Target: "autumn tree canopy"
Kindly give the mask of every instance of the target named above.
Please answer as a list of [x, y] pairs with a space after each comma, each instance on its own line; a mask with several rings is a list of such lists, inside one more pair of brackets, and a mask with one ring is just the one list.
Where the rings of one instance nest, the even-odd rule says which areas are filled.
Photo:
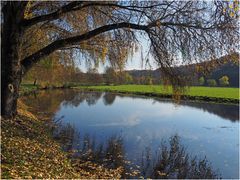
[[8, 116], [16, 114], [16, 102], [18, 95], [18, 91], [22, 76], [38, 62], [42, 59], [54, 53], [58, 53], [62, 54], [61, 60], [68, 64], [72, 57], [78, 57], [82, 59], [94, 61], [96, 63], [107, 60], [114, 66], [122, 68], [128, 58], [136, 49], [139, 37], [146, 36], [150, 42], [150, 52], [172, 84], [177, 86], [181, 86], [183, 81], [177, 72], [174, 71], [172, 67], [180, 61], [185, 63], [203, 60], [216, 57], [237, 50], [236, 44], [239, 39], [239, 33], [237, 29], [238, 16], [237, 1], [151, 1], [49, 1], [22, 1], [16, 2], [6, 1], [2, 3], [2, 67], [1, 71], [2, 77], [2, 113]]
[[[144, 30], [139, 33], [145, 33], [149, 38], [151, 42], [151, 51], [161, 66], [169, 66], [181, 58], [186, 61], [208, 59], [214, 55], [219, 55], [230, 51], [234, 51], [237, 40], [237, 14], [227, 13], [226, 10], [233, 6], [230, 2], [178, 1], [180, 2], [162, 1], [141, 2], [139, 1], [103, 2], [64, 2], [28, 2], [25, 7], [23, 25], [26, 29], [25, 36], [31, 34], [22, 45], [29, 47], [24, 49], [22, 64], [27, 71], [38, 59], [51, 53], [59, 49], [65, 51], [65, 53], [69, 51], [73, 52], [72, 48], [81, 51], [90, 58], [95, 61], [108, 59], [114, 65], [122, 66], [138, 41], [139, 31], [134, 30]], [[31, 45], [28, 44], [35, 35], [36, 37]]]

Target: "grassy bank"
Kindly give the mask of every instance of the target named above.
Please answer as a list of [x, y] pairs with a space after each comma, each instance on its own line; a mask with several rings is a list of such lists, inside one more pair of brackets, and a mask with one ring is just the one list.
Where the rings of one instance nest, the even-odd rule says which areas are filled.
[[[198, 100], [229, 103], [238, 103], [239, 101], [239, 88], [234, 88], [212, 87], [190, 87], [182, 96], [183, 99]], [[121, 85], [117, 86], [79, 86], [75, 88], [102, 91], [107, 91], [125, 93], [144, 95], [149, 96], [164, 97], [168, 98], [172, 97], [172, 89], [171, 87], [167, 88], [163, 86], [159, 85]]]
[[32, 84], [21, 84], [20, 89], [20, 94], [22, 95], [30, 93], [37, 90], [39, 87]]
[[18, 115], [15, 119], [1, 119], [1, 179], [13, 179], [17, 178], [24, 179], [35, 178], [33, 179], [44, 178], [68, 178], [66, 179], [79, 178], [83, 179], [90, 178], [120, 178], [120, 172], [118, 169], [112, 170], [104, 168], [102, 166], [86, 161], [79, 159], [74, 160], [69, 158], [68, 153], [62, 151], [60, 145], [52, 137], [51, 131], [52, 127], [47, 123], [48, 119], [44, 112], [39, 112], [31, 113], [27, 110], [32, 109], [19, 102]]
[[[39, 86], [34, 86], [30, 84], [22, 84], [20, 88], [20, 94], [24, 95], [30, 93], [39, 89], [63, 88], [69, 88], [84, 89], [98, 91], [103, 91], [123, 93], [140, 95], [158, 97], [168, 98], [172, 98], [172, 88], [170, 87], [167, 88], [163, 86], [159, 85], [129, 85], [107, 86], [79, 86], [75, 85], [60, 87], [55, 87], [55, 86], [47, 88], [37, 87]], [[239, 88], [235, 88], [213, 87], [191, 87], [186, 89], [186, 93], [182, 94], [182, 99], [195, 100], [205, 101], [209, 102], [230, 103], [238, 104], [239, 102]]]
[[63, 84], [59, 85], [55, 85], [57, 84], [44, 86], [40, 85], [35, 85], [28, 83], [22, 83], [20, 86], [20, 90], [19, 94], [22, 96], [23, 95], [27, 95], [37, 91], [38, 90], [56, 89], [64, 89], [79, 86], [75, 84], [74, 83], [70, 83], [62, 85]]

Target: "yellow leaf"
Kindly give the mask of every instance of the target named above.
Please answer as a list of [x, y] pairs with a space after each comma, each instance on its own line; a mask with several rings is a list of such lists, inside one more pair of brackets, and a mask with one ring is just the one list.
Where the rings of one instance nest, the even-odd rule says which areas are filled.
[[234, 17], [235, 14], [232, 12], [230, 12], [230, 17]]

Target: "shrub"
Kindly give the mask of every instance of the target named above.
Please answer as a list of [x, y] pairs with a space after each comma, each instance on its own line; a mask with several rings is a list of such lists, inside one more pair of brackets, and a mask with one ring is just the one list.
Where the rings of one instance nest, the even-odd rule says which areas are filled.
[[207, 82], [208, 86], [215, 87], [213, 86], [217, 86], [217, 84], [216, 80], [212, 79], [208, 79]]
[[222, 86], [228, 86], [229, 84], [229, 80], [228, 76], [222, 76], [219, 80], [219, 84]]
[[199, 80], [199, 85], [204, 85], [205, 81], [204, 77], [200, 77]]

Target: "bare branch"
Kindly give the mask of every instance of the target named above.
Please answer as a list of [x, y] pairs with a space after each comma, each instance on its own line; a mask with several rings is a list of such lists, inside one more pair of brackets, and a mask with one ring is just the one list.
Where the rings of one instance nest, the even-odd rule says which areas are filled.
[[36, 24], [40, 22], [53, 20], [58, 18], [62, 15], [68, 12], [73, 11], [73, 8], [77, 6], [82, 4], [84, 2], [75, 1], [73, 2], [72, 2], [62, 7], [56, 11], [52, 13], [40, 16], [34, 17], [30, 19], [25, 19], [22, 23], [23, 26], [30, 26]]
[[53, 20], [58, 18], [62, 15], [66, 13], [75, 11], [80, 10], [87, 7], [96, 6], [115, 7], [128, 10], [131, 11], [142, 12], [144, 13], [143, 9], [150, 9], [161, 5], [163, 4], [158, 4], [150, 6], [133, 6], [135, 5], [130, 6], [126, 6], [113, 3], [106, 3], [96, 2], [84, 4], [84, 1], [74, 1], [62, 7], [56, 11], [52, 13], [40, 16], [39, 16], [29, 19], [24, 20], [22, 23], [23, 26], [30, 26], [36, 24], [40, 22]]

